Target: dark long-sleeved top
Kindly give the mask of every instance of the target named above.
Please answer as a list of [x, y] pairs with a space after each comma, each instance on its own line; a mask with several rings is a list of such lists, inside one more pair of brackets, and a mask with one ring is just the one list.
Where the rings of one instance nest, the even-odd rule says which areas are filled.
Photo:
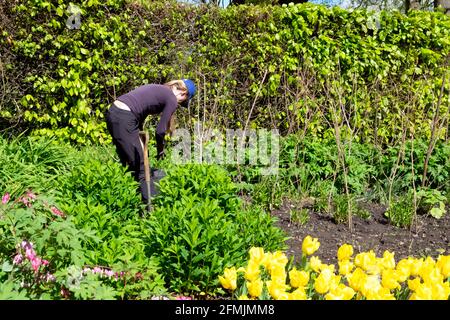
[[117, 99], [127, 105], [138, 120], [140, 129], [142, 129], [145, 120], [148, 115], [162, 113], [156, 129], [157, 154], [160, 155], [164, 148], [164, 139], [168, 126], [170, 118], [175, 111], [178, 105], [177, 100], [170, 87], [158, 84], [147, 84], [139, 87], [125, 94], [118, 97]]

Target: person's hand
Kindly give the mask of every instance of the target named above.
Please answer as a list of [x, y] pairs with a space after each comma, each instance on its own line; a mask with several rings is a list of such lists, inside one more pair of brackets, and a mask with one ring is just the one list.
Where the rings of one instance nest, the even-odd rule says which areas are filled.
[[158, 159], [156, 160], [161, 160], [165, 157], [165, 153], [164, 150], [158, 153], [156, 158]]

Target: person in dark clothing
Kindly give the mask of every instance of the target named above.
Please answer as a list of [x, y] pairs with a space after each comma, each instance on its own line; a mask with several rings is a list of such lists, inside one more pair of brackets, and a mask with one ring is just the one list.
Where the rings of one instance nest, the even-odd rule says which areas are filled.
[[143, 200], [146, 204], [149, 202], [145, 178], [143, 146], [139, 136], [139, 131], [143, 130], [144, 121], [149, 114], [155, 114], [162, 113], [156, 129], [156, 138], [157, 160], [164, 158], [165, 136], [168, 131], [175, 112], [179, 104], [185, 107], [189, 105], [190, 99], [196, 94], [196, 87], [193, 81], [188, 79], [181, 80], [174, 80], [164, 84], [149, 84], [141, 86], [117, 98], [106, 113], [107, 128], [112, 137], [113, 142], [122, 165], [127, 166], [129, 170], [133, 172], [135, 180], [139, 182], [141, 195]]

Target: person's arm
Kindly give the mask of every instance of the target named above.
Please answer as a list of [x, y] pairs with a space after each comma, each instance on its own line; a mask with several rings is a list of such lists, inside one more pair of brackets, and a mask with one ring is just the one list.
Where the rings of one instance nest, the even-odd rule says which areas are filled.
[[165, 139], [164, 139], [168, 128], [170, 119], [172, 115], [175, 111], [177, 107], [177, 103], [175, 99], [175, 103], [171, 102], [167, 104], [163, 111], [156, 129], [157, 157], [158, 160], [162, 159], [164, 156]]

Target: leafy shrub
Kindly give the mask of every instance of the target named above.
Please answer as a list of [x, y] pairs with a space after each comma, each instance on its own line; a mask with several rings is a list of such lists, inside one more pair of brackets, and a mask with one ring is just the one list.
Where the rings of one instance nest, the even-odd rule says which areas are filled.
[[172, 290], [183, 293], [194, 293], [198, 294], [202, 291], [208, 294], [216, 294], [217, 277], [225, 266], [242, 262], [248, 245], [258, 243], [271, 248], [279, 248], [284, 240], [282, 232], [272, 225], [273, 219], [258, 208], [243, 210], [239, 198], [233, 193], [236, 189], [226, 171], [217, 166], [189, 165], [180, 167], [172, 168], [160, 182], [161, 188], [161, 193], [154, 201], [155, 209], [149, 219], [147, 233], [149, 254], [160, 256], [160, 264], [164, 273], [164, 278], [169, 284]]
[[389, 218], [390, 222], [394, 225], [398, 227], [406, 227], [410, 226], [416, 213], [416, 209], [414, 205], [413, 192], [408, 192], [407, 194], [400, 196], [396, 197], [389, 206], [386, 212], [385, 211], [385, 216]]

